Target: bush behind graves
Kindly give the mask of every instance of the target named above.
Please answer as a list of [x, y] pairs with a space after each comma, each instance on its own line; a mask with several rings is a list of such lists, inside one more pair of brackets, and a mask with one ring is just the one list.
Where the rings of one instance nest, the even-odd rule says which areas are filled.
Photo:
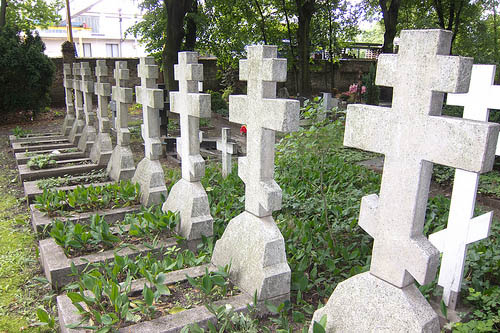
[[33, 35], [30, 31], [22, 32], [14, 27], [6, 26], [0, 30], [0, 87], [0, 112], [13, 112], [23, 110], [36, 112], [47, 106], [50, 102], [49, 95], [50, 88], [54, 77], [55, 70], [55, 66], [51, 60], [44, 54], [45, 46], [38, 34]]

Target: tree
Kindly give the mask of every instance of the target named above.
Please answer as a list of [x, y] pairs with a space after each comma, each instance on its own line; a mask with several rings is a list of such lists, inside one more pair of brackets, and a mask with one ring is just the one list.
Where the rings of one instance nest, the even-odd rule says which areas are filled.
[[298, 18], [297, 41], [298, 54], [299, 72], [299, 91], [300, 95], [309, 98], [312, 93], [309, 62], [311, 50], [310, 49], [310, 33], [311, 21], [316, 10], [316, 0], [295, 0]]
[[7, 25], [15, 25], [20, 31], [33, 30], [37, 27], [41, 27], [44, 28], [59, 21], [62, 18], [58, 15], [58, 11], [64, 6], [62, 0], [56, 0], [51, 2], [47, 2], [43, 0], [1, 0], [0, 5], [0, 27]]
[[382, 11], [385, 29], [384, 38], [384, 43], [382, 49], [382, 53], [393, 53], [394, 47], [394, 39], [396, 35], [397, 31], [398, 17], [399, 9], [401, 4], [401, 0], [379, 0], [379, 4]]

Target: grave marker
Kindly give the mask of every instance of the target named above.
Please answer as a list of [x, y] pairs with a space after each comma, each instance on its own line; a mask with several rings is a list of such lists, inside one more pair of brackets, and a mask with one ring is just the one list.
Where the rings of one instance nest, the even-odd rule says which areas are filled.
[[199, 118], [210, 117], [210, 95], [199, 93], [199, 81], [203, 81], [203, 65], [198, 63], [198, 56], [196, 52], [180, 52], [178, 57], [179, 63], [174, 66], [175, 79], [179, 81], [179, 91], [170, 93], [171, 112], [179, 114], [181, 135], [177, 151], [181, 158], [182, 179], [177, 182], [172, 188], [169, 197], [163, 206], [163, 210], [176, 211], [180, 213], [181, 220], [178, 226], [178, 233], [193, 244], [201, 239], [201, 235], [208, 236], [213, 235], [213, 220], [210, 214], [210, 209], [207, 195], [200, 181], [205, 171], [205, 163], [200, 153], [199, 130]]
[[138, 165], [132, 181], [140, 183], [141, 189], [141, 204], [148, 206], [162, 203], [162, 197], [167, 198], [167, 192], [163, 169], [159, 159], [162, 152], [160, 137], [160, 122], [159, 111], [163, 106], [163, 90], [157, 88], [156, 80], [158, 77], [158, 66], [156, 65], [153, 57], [140, 58], [140, 63], [138, 66], [138, 74], [141, 79], [141, 86], [136, 86], [136, 97], [137, 103], [142, 104], [143, 110], [143, 117], [142, 134], [145, 145], [145, 158]]
[[115, 124], [117, 135], [117, 143], [113, 151], [107, 167], [107, 171], [111, 179], [117, 181], [131, 179], [135, 171], [135, 166], [132, 152], [130, 148], [130, 133], [128, 127], [128, 108], [132, 101], [132, 89], [124, 87], [129, 77], [129, 72], [126, 61], [115, 61], [114, 77], [117, 85], [112, 87], [112, 96], [116, 103], [117, 115]]
[[289, 298], [291, 277], [290, 269], [287, 263], [283, 238], [272, 216], [272, 212], [280, 209], [282, 196], [280, 187], [274, 180], [274, 159], [275, 131], [289, 132], [298, 129], [299, 115], [299, 101], [284, 99], [276, 99], [276, 83], [286, 81], [286, 59], [277, 59], [277, 46], [248, 46], [248, 59], [240, 61], [240, 79], [248, 82], [248, 95], [231, 95], [229, 103], [229, 121], [247, 125], [247, 156], [239, 158], [238, 176], [245, 182], [245, 211], [230, 221], [221, 239], [216, 242], [212, 260], [215, 265], [225, 265], [231, 263], [231, 278], [236, 285], [251, 296], [256, 292], [258, 300], [268, 300], [273, 303], [278, 304]]
[[82, 131], [82, 134], [78, 144], [78, 149], [87, 154], [90, 150], [95, 141], [96, 137], [96, 133], [95, 124], [96, 115], [93, 109], [93, 101], [92, 101], [94, 90], [94, 83], [91, 77], [91, 70], [88, 62], [82, 62], [80, 72], [82, 80], [80, 82], [80, 88], [83, 94], [84, 108], [83, 108], [85, 119], [85, 125]]
[[111, 86], [108, 82], [108, 68], [105, 60], [97, 60], [96, 64], [95, 73], [97, 80], [94, 86], [94, 90], [98, 98], [97, 117], [98, 122], [97, 135], [95, 142], [91, 150], [90, 157], [93, 162], [99, 165], [108, 165], [113, 150], [110, 132], [110, 122], [108, 116], [109, 97], [111, 96]]
[[[429, 236], [429, 240], [443, 253], [440, 270], [438, 284], [443, 287], [443, 300], [450, 309], [455, 309], [461, 286], [468, 244], [488, 237], [493, 211], [473, 218], [479, 177], [479, 173], [456, 169], [450, 207], [447, 229], [435, 233]], [[463, 118], [480, 121], [488, 121], [489, 109], [500, 109], [500, 86], [493, 85], [495, 73], [495, 65], [473, 65], [469, 92], [465, 94], [448, 94], [447, 104], [464, 106]], [[500, 149], [497, 143], [497, 156]]]
[[71, 77], [72, 71], [70, 64], [64, 63], [63, 68], [63, 85], [65, 89], [66, 114], [63, 124], [63, 129], [62, 134], [65, 136], [69, 136], [75, 120], [75, 108], [73, 95], [72, 91], [74, 87], [73, 80]]
[[392, 109], [365, 105], [349, 105], [347, 113], [344, 145], [374, 152], [385, 154], [384, 168], [379, 196], [372, 194], [362, 198], [359, 225], [374, 238], [374, 243], [370, 271], [353, 277], [338, 285], [325, 307], [316, 312], [313, 319], [319, 321], [323, 314], [327, 314], [327, 330], [374, 331], [384, 329], [390, 331], [398, 330], [439, 332], [439, 323], [436, 314], [413, 283], [415, 278], [421, 285], [433, 281], [439, 260], [439, 253], [423, 234], [426, 207], [433, 163], [437, 163], [474, 172], [486, 171], [492, 168], [494, 147], [498, 136], [498, 125], [440, 116], [444, 92], [465, 92], [468, 88], [472, 59], [448, 55], [451, 43], [451, 32], [442, 30], [402, 31], [399, 54], [384, 54], [380, 56], [377, 71], [376, 84], [394, 88]]
[[231, 173], [232, 167], [231, 155], [235, 153], [235, 143], [229, 142], [228, 141], [230, 138], [230, 128], [224, 127], [222, 130], [222, 135], [220, 140], [217, 140], [217, 150], [221, 151], [222, 159], [222, 175], [224, 179]]
[[73, 77], [74, 103], [75, 110], [76, 112], [75, 117], [75, 121], [73, 122], [73, 126], [70, 132], [69, 139], [74, 145], [78, 145], [80, 140], [85, 123], [83, 119], [84, 114], [83, 101], [83, 96], [81, 88], [81, 67], [79, 63], [73, 63], [73, 67], [72, 69], [73, 73]]

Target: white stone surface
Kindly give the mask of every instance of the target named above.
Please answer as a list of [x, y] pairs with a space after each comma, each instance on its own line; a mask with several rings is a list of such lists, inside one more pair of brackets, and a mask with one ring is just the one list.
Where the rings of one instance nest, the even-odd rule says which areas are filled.
[[164, 173], [159, 160], [162, 151], [160, 137], [160, 124], [159, 109], [163, 107], [163, 90], [157, 88], [156, 80], [158, 77], [158, 66], [156, 65], [153, 57], [142, 57], [138, 66], [138, 74], [141, 79], [141, 86], [136, 87], [136, 99], [137, 103], [142, 104], [143, 114], [142, 136], [145, 143], [145, 157], [138, 165], [132, 181], [140, 183], [141, 191], [141, 204], [148, 206], [154, 204], [161, 204], [167, 197], [167, 190], [165, 184]]
[[85, 125], [82, 131], [82, 135], [78, 143], [78, 147], [81, 151], [85, 153], [89, 153], [95, 141], [96, 137], [96, 130], [95, 125], [96, 115], [93, 109], [93, 105], [94, 83], [92, 79], [91, 70], [88, 61], [80, 63], [81, 68], [80, 72], [82, 80], [80, 82], [80, 87], [83, 93], [84, 109]]
[[[337, 285], [326, 306], [314, 312], [313, 321], [319, 322], [323, 315], [327, 314], [326, 332], [358, 333], [363, 332], [384, 332], [388, 333], [399, 332], [440, 332], [438, 316], [422, 295], [416, 286], [412, 284], [404, 288], [398, 288], [366, 272], [355, 276]], [[311, 324], [309, 332], [313, 333]]]
[[84, 119], [83, 96], [81, 88], [81, 68], [79, 63], [73, 63], [72, 69], [73, 77], [74, 106], [75, 108], [75, 121], [73, 122], [73, 126], [70, 132], [69, 139], [73, 144], [78, 146], [83, 129], [85, 125]]
[[180, 212], [179, 234], [189, 241], [200, 240], [202, 235], [212, 236], [213, 220], [210, 214], [210, 209], [207, 195], [200, 181], [205, 171], [205, 164], [200, 152], [199, 129], [199, 117], [210, 117], [211, 113], [210, 106], [210, 95], [198, 93], [199, 81], [203, 81], [203, 65], [198, 63], [198, 54], [194, 52], [178, 52], [179, 64], [174, 66], [174, 78], [179, 81], [179, 92], [170, 92], [171, 112], [178, 113], [180, 117], [180, 126], [181, 136], [176, 150], [181, 157], [182, 179], [172, 187], [170, 194], [162, 208], [166, 211]]
[[62, 134], [65, 136], [69, 136], [75, 120], [76, 119], [75, 114], [75, 108], [73, 94], [73, 81], [71, 77], [72, 73], [71, 65], [67, 63], [63, 63], [63, 84], [65, 92], [66, 113], [62, 129]]
[[222, 134], [221, 139], [217, 140], [217, 150], [221, 151], [222, 159], [222, 175], [224, 179], [231, 173], [232, 167], [231, 155], [235, 153], [235, 143], [227, 141], [230, 139], [230, 128], [224, 127], [222, 130]]
[[135, 167], [132, 152], [130, 148], [130, 133], [128, 127], [128, 107], [133, 101], [131, 88], [124, 88], [125, 81], [129, 79], [129, 72], [126, 61], [115, 61], [114, 77], [117, 85], [112, 87], [112, 94], [113, 98], [116, 103], [117, 113], [116, 120], [117, 144], [113, 150], [112, 155], [107, 167], [107, 171], [111, 179], [117, 181], [131, 179], [135, 171]]
[[108, 82], [108, 68], [105, 60], [97, 60], [96, 63], [95, 73], [97, 80], [93, 88], [98, 99], [97, 116], [97, 136], [90, 153], [90, 157], [93, 162], [99, 165], [108, 165], [113, 150], [110, 132], [110, 122], [108, 116], [109, 97], [111, 96], [111, 86]]
[[[438, 284], [443, 287], [443, 300], [450, 309], [456, 309], [457, 298], [460, 291], [468, 244], [486, 238], [489, 234], [493, 211], [474, 218], [474, 211], [479, 177], [479, 173], [456, 169], [447, 228], [429, 236], [429, 240], [443, 253], [440, 270]], [[469, 91], [465, 94], [448, 94], [447, 104], [464, 106], [463, 118], [481, 121], [488, 121], [489, 109], [500, 109], [500, 86], [493, 86], [496, 66], [490, 65], [473, 65]]]
[[277, 46], [261, 46], [248, 46], [248, 60], [240, 60], [240, 80], [248, 80], [248, 96], [230, 96], [229, 111], [230, 121], [247, 125], [247, 157], [239, 159], [239, 175], [245, 184], [245, 211], [230, 221], [222, 237], [216, 243], [212, 259], [214, 265], [224, 265], [231, 264], [231, 278], [237, 286], [251, 295], [256, 292], [259, 300], [285, 299], [289, 298], [291, 276], [290, 269], [287, 262], [283, 238], [271, 214], [281, 208], [281, 189], [274, 180], [274, 159], [275, 131], [291, 131], [298, 128], [299, 114], [299, 102], [295, 100], [276, 99], [276, 82], [286, 80], [286, 59], [277, 59]]

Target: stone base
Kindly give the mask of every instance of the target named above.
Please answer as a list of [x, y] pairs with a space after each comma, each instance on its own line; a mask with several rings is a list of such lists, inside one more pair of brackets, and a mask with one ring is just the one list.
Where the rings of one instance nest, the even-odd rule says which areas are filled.
[[115, 181], [127, 180], [131, 179], [134, 175], [135, 170], [135, 166], [133, 156], [131, 149], [127, 145], [127, 147], [116, 145], [113, 151], [109, 162], [107, 166], [107, 171], [111, 179]]
[[140, 183], [141, 203], [145, 206], [149, 206], [162, 203], [167, 197], [167, 189], [165, 185], [165, 179], [163, 169], [159, 160], [151, 160], [144, 158], [137, 166], [132, 182]]
[[62, 134], [65, 136], [69, 136], [70, 133], [76, 118], [75, 119], [75, 115], [71, 114], [66, 114], [62, 127]]
[[78, 146], [82, 133], [85, 123], [82, 119], [76, 119], [73, 124], [73, 126], [70, 132], [69, 137], [69, 141], [73, 144], [77, 146]]
[[245, 211], [230, 221], [221, 239], [216, 242], [212, 258], [212, 264], [219, 266], [231, 264], [230, 276], [233, 283], [248, 294], [253, 295], [257, 290], [257, 296], [259, 301], [276, 298], [290, 293], [291, 273], [286, 257], [284, 240], [272, 216], [262, 217], [260, 218], [250, 213]]
[[[414, 284], [401, 289], [394, 286], [366, 272], [347, 279], [337, 286], [326, 305], [314, 313], [313, 320], [319, 322], [323, 315], [327, 315], [326, 332], [440, 332], [438, 316]], [[312, 332], [312, 324], [309, 331]]]
[[207, 195], [201, 183], [202, 182], [191, 182], [181, 179], [173, 186], [167, 199], [162, 208], [165, 211], [179, 212], [180, 216], [180, 222], [177, 228], [177, 233], [189, 241], [196, 240], [201, 240], [202, 236], [213, 236], [213, 219], [210, 213], [210, 209]]
[[111, 137], [109, 133], [98, 133], [98, 134], [92, 147], [90, 153], [90, 159], [96, 164], [102, 166], [107, 165], [110, 159], [113, 150]]
[[96, 131], [94, 127], [92, 126], [88, 126], [86, 125], [83, 129], [81, 137], [78, 143], [78, 149], [83, 152], [85, 153], [89, 153], [96, 139]]

